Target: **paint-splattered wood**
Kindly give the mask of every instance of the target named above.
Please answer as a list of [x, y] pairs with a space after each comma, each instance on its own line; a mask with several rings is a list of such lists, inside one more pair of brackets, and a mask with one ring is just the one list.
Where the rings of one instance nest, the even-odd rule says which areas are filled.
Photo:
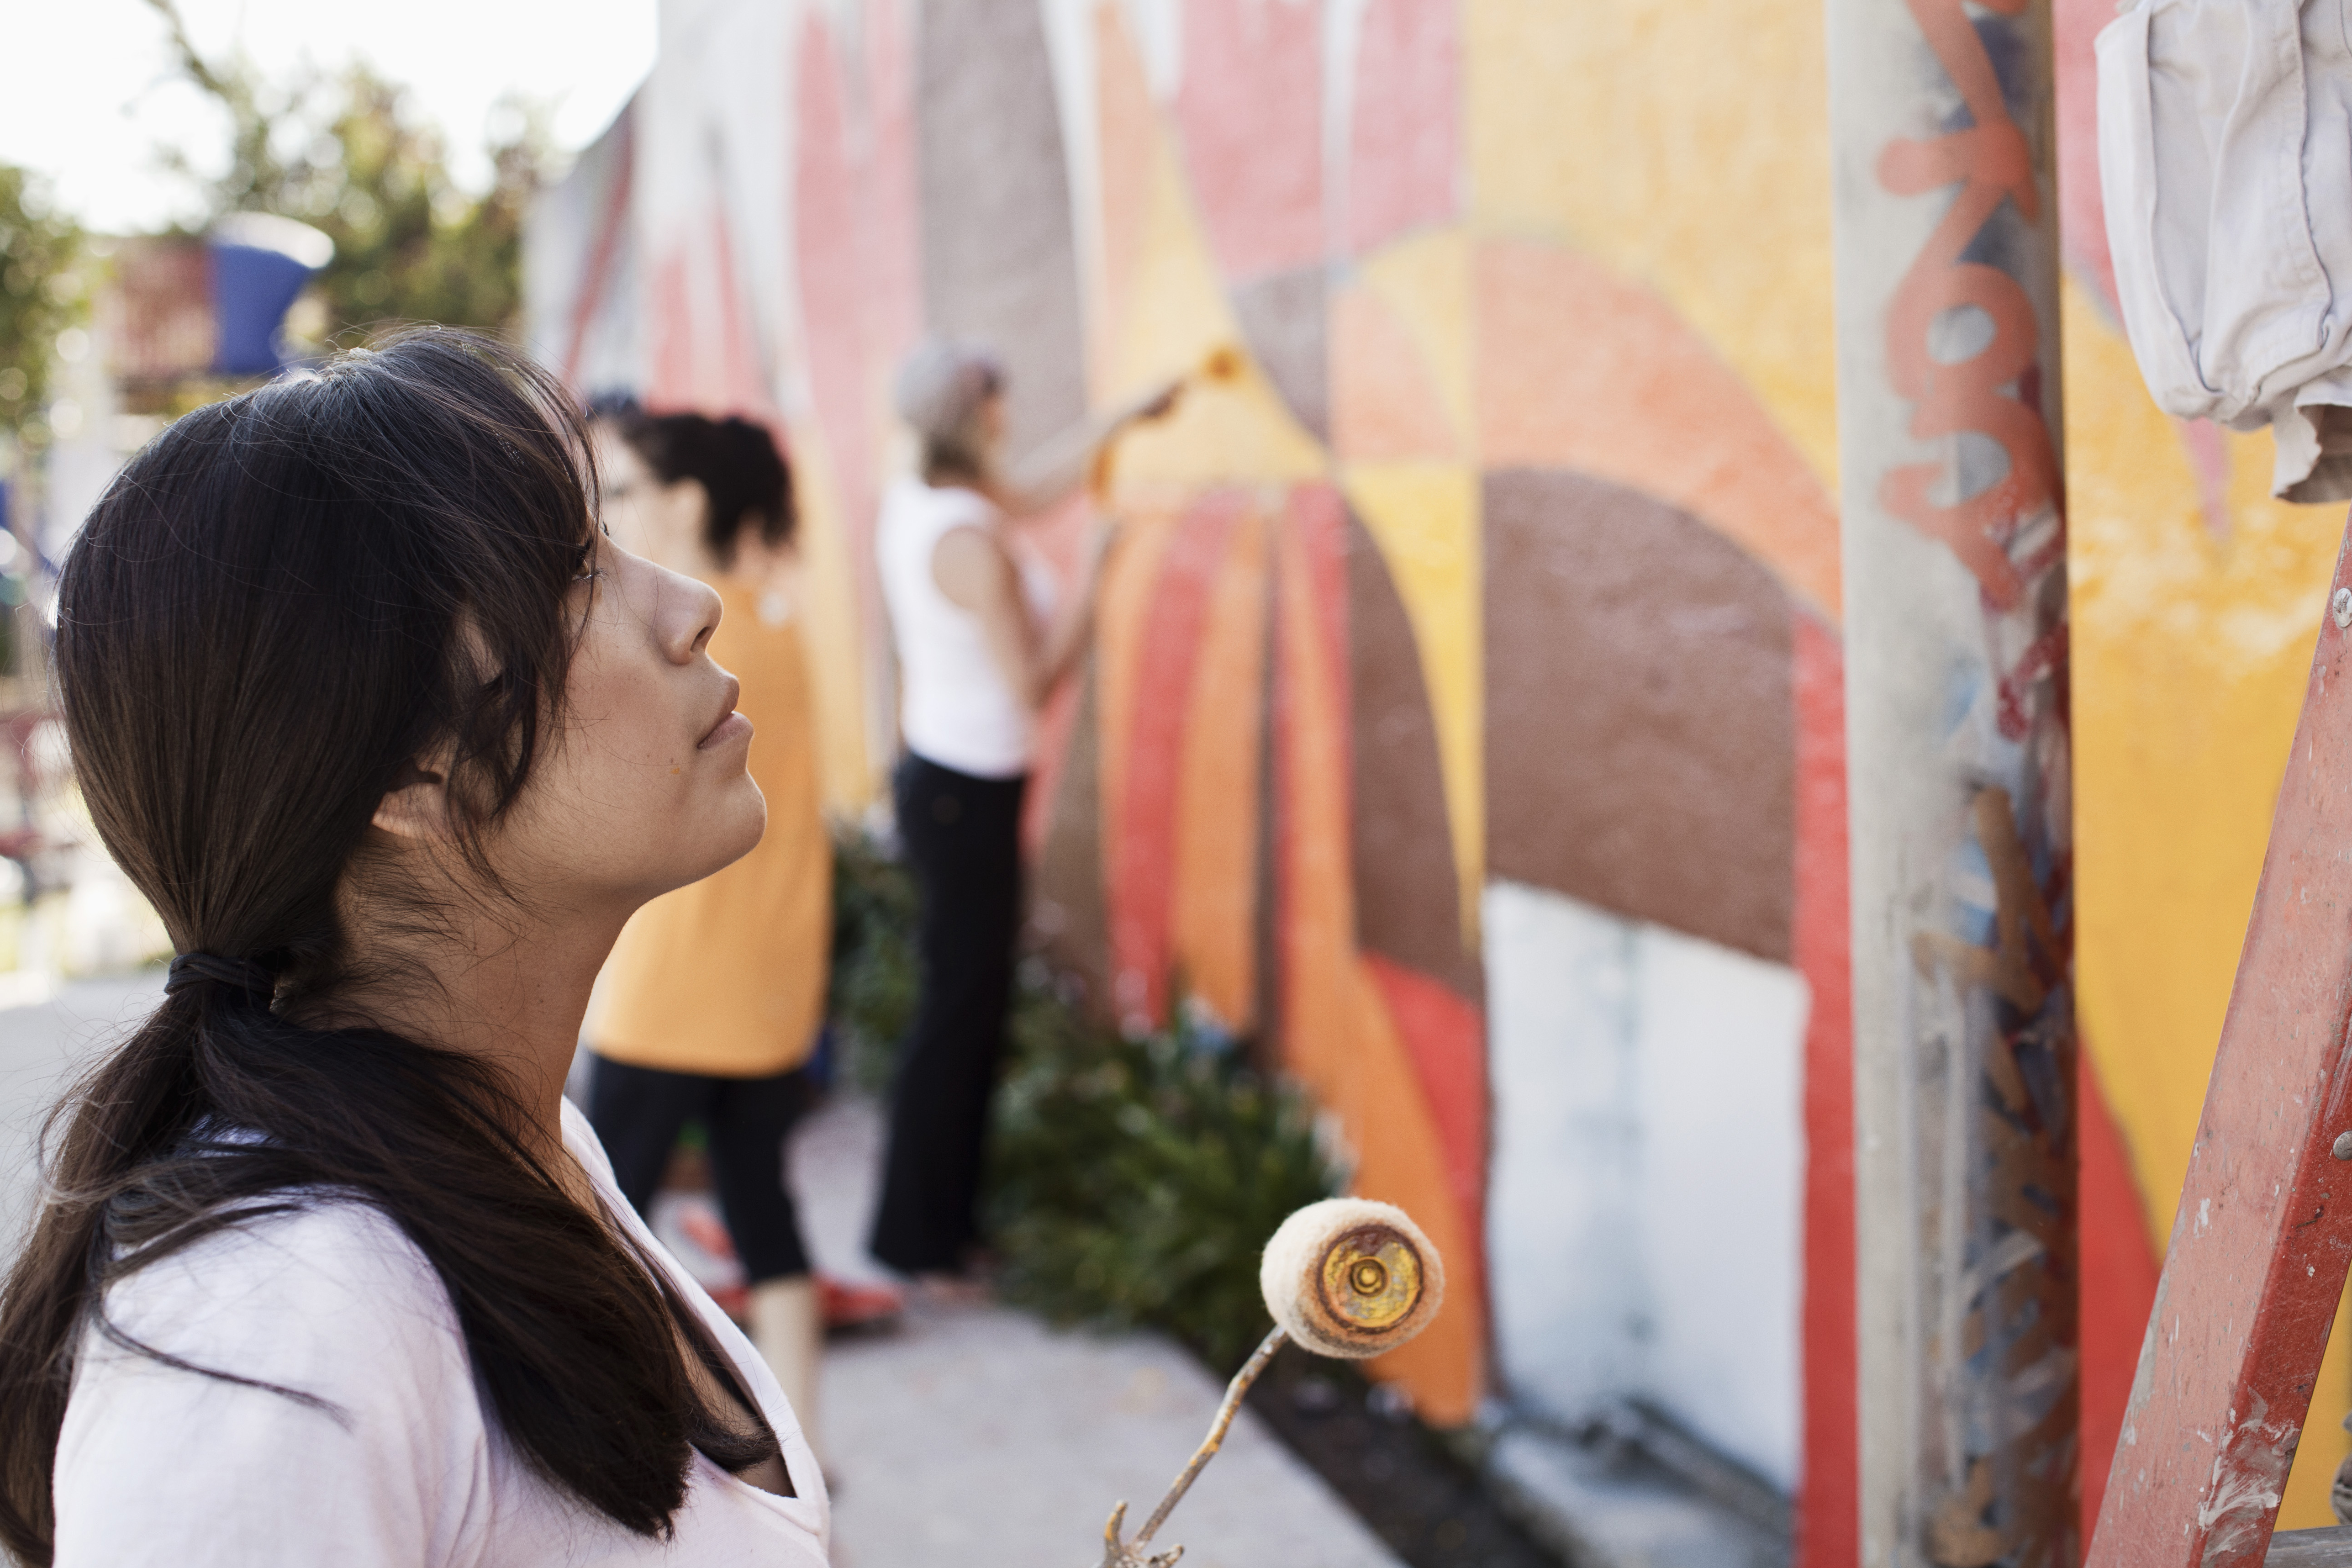
[[2273, 1536], [2265, 1560], [2265, 1568], [2352, 1568], [2352, 1527], [2338, 1527], [2284, 1532]]
[[2352, 1064], [2346, 1033], [2352, 1016], [2352, 552], [2341, 551], [2179, 1209], [2089, 1561], [2092, 1568], [2231, 1568], [2263, 1563], [2352, 1252], [2352, 1161], [2336, 1158], [2332, 1147], [2352, 1126]]

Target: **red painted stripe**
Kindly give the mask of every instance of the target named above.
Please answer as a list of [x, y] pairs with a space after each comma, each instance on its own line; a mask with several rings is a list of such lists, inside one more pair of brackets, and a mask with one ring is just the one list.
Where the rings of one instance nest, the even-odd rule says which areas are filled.
[[1412, 1061], [1443, 1151], [1449, 1184], [1462, 1216], [1464, 1234], [1475, 1239], [1476, 1255], [1465, 1261], [1479, 1281], [1479, 1299], [1484, 1300], [1484, 1203], [1487, 1158], [1487, 1077], [1482, 1009], [1434, 977], [1377, 953], [1364, 952], [1363, 960], [1377, 984]]
[[614, 262], [627, 225], [634, 184], [635, 146], [634, 104], [622, 112], [623, 131], [617, 163], [589, 259], [573, 308], [563, 363], [563, 380], [578, 392], [578, 367], [587, 334], [609, 287]]
[[1160, 562], [1137, 658], [1115, 857], [1108, 879], [1115, 1008], [1120, 1018], [1158, 1022], [1165, 1017], [1171, 958], [1176, 814], [1190, 694], [1215, 578], [1244, 501], [1238, 495], [1226, 491], [1206, 498], [1181, 520]]
[[2106, 1106], [2089, 1050], [2078, 1053], [2078, 1227], [2081, 1275], [2080, 1300], [2081, 1500], [2084, 1538], [2087, 1541], [2098, 1519], [2149, 1314], [2152, 1310], [2161, 1268], [2125, 1142]]
[[1792, 957], [1811, 989], [1802, 1103], [1808, 1152], [1804, 1202], [1804, 1295], [1802, 1309], [1804, 1439], [1798, 1498], [1797, 1568], [1854, 1568], [1859, 1561], [1856, 1379], [1857, 1370], [1853, 1063], [1846, 778], [1842, 647], [1836, 634], [1801, 610], [1796, 615], [1793, 644], [1797, 729], [1797, 806]]
[[1410, 230], [1451, 221], [1458, 209], [1461, 181], [1458, 18], [1456, 0], [1370, 0], [1360, 23], [1352, 108], [1351, 153], [1347, 178], [1346, 212], [1353, 248], [1360, 253]]

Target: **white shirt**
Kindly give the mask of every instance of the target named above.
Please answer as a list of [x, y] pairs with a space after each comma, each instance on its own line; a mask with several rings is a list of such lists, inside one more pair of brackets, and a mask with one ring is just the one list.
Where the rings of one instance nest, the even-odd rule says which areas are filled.
[[2141, 370], [2158, 405], [2179, 417], [2208, 417], [2243, 430], [2275, 425], [2274, 494], [2301, 502], [2352, 498], [2352, 451], [2325, 449], [2320, 426], [2325, 406], [2352, 406], [2352, 55], [2339, 4], [2255, 5], [2250, 0], [2133, 0], [2097, 37], [2099, 154], [2105, 219], [2122, 314]]
[[341, 1418], [270, 1393], [173, 1368], [86, 1333], [58, 1445], [55, 1478], [57, 1568], [604, 1568], [657, 1563], [690, 1568], [824, 1568], [830, 1517], [821, 1473], [772, 1375], [752, 1347], [646, 1230], [614, 1187], [609, 1163], [583, 1116], [565, 1103], [563, 1137], [604, 1200], [699, 1314], [779, 1437], [797, 1499], [777, 1498], [728, 1474], [698, 1452], [670, 1542], [636, 1536], [534, 1474], [504, 1438], [482, 1404], [450, 1298], [425, 1257], [381, 1211], [358, 1202], [334, 1202], [230, 1228], [126, 1278], [108, 1292], [110, 1317], [130, 1336], [194, 1363], [309, 1393], [341, 1408]]
[[[1005, 779], [1027, 773], [1034, 740], [1033, 715], [1008, 684], [988, 646], [980, 616], [950, 600], [939, 587], [933, 570], [934, 551], [943, 535], [962, 525], [987, 528], [995, 517], [992, 503], [973, 490], [900, 479], [886, 491], [877, 523], [877, 565], [893, 630], [901, 679], [901, 731], [908, 750], [929, 761], [976, 777]], [[1052, 580], [1036, 561], [1016, 552], [1028, 610], [1041, 616], [1051, 607]]]

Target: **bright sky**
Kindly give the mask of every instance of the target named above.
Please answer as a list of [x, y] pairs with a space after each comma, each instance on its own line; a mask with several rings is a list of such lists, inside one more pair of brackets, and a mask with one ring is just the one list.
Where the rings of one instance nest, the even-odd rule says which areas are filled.
[[[198, 50], [215, 59], [240, 44], [274, 78], [308, 61], [329, 71], [358, 57], [412, 90], [416, 107], [446, 132], [456, 174], [471, 187], [488, 178], [481, 148], [488, 112], [501, 94], [513, 89], [552, 105], [557, 138], [567, 150], [582, 146], [604, 127], [651, 67], [656, 48], [656, 0], [179, 0]], [[0, 159], [51, 176], [60, 206], [96, 229], [127, 233], [158, 226], [195, 208], [186, 187], [156, 168], [155, 147], [184, 143], [202, 167], [224, 163], [225, 118], [174, 73], [163, 22], [143, 0], [3, 0], [5, 70], [0, 70]]]

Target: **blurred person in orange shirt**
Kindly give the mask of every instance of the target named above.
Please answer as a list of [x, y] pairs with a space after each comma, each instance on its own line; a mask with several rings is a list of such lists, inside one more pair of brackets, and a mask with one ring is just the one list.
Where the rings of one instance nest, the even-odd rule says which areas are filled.
[[[826, 1312], [784, 1176], [784, 1139], [812, 1094], [806, 1069], [824, 1021], [830, 938], [832, 853], [821, 811], [810, 677], [790, 591], [793, 510], [789, 472], [769, 432], [751, 421], [688, 414], [650, 415], [625, 405], [596, 421], [604, 471], [603, 520], [622, 547], [716, 588], [724, 605], [708, 652], [742, 683], [738, 708], [754, 725], [748, 769], [767, 801], [767, 832], [751, 853], [709, 878], [650, 901], [627, 924], [608, 962], [586, 1032], [593, 1053], [588, 1113], [613, 1160], [619, 1187], [642, 1215], [648, 1207], [687, 1121], [704, 1124], [721, 1211], [748, 1279], [751, 1335], [816, 1444], [816, 1370]], [[849, 1302], [848, 1311], [895, 1309], [893, 1302]]]

